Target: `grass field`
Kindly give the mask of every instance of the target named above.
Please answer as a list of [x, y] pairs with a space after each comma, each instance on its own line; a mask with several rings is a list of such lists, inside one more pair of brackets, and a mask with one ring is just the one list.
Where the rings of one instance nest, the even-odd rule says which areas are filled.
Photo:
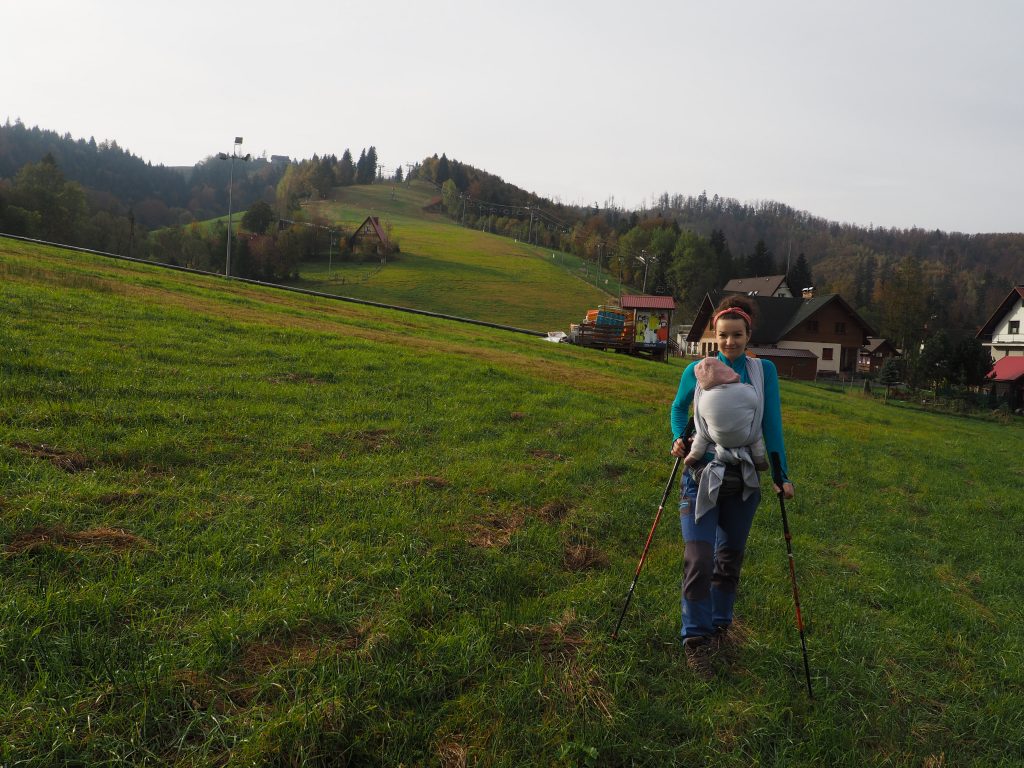
[[377, 215], [391, 223], [402, 252], [381, 270], [377, 264], [320, 262], [302, 264], [300, 286], [326, 292], [538, 330], [564, 330], [584, 317], [586, 310], [618, 298], [618, 282], [573, 256], [527, 245], [504, 237], [461, 227], [441, 215], [423, 212], [423, 206], [437, 193], [423, 181], [404, 184], [336, 188], [334, 199], [308, 204], [305, 211], [346, 227], [351, 231], [369, 215]]
[[683, 362], [651, 363], [486, 329], [300, 296], [0, 240], [0, 765], [26, 765], [851, 766], [1019, 766], [1024, 760], [1024, 607], [1022, 426], [919, 413], [794, 382], [782, 383], [786, 438], [798, 496], [788, 504], [817, 700], [806, 697], [777, 506], [768, 496], [755, 519], [738, 609], [745, 639], [738, 663], [709, 686], [688, 673], [676, 640], [682, 543], [671, 512], [658, 532], [619, 643], [608, 639], [669, 471], [667, 413]]

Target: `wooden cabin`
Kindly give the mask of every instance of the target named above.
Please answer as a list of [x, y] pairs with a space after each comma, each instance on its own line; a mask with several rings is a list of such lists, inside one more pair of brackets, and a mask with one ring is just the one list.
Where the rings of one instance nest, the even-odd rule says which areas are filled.
[[[839, 294], [805, 298], [784, 298], [754, 294], [749, 296], [756, 308], [750, 349], [756, 356], [772, 360], [781, 374], [789, 377], [810, 380], [822, 375], [839, 377], [850, 376], [855, 373], [860, 352], [869, 337], [877, 333]], [[718, 346], [711, 323], [718, 296], [707, 294], [694, 319], [687, 341], [697, 345], [701, 356], [717, 355]]]

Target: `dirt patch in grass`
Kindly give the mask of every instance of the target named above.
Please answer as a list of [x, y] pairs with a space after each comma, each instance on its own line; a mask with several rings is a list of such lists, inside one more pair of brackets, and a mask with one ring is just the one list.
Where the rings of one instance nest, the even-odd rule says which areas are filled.
[[558, 621], [544, 625], [523, 625], [516, 629], [517, 646], [533, 648], [539, 651], [548, 662], [564, 662], [574, 659], [579, 653], [585, 642], [582, 630], [577, 626], [575, 613], [571, 610], [565, 612]]
[[628, 472], [628, 468], [624, 466], [616, 464], [605, 464], [602, 469], [605, 476], [610, 479], [616, 480]]
[[565, 460], [565, 456], [552, 451], [544, 449], [535, 449], [530, 451], [530, 454], [536, 458], [538, 458], [556, 461], [561, 461]]
[[254, 640], [246, 645], [239, 660], [239, 665], [245, 677], [258, 677], [278, 666], [310, 666], [320, 659], [327, 658], [346, 651], [356, 651], [362, 646], [370, 628], [369, 623], [363, 623], [350, 632], [342, 631], [338, 627], [321, 624], [303, 627], [287, 635], [265, 639]]
[[436, 489], [442, 489], [450, 486], [450, 483], [444, 478], [437, 476], [417, 476], [405, 479], [399, 482], [399, 485], [403, 487], [414, 487], [425, 486]]
[[35, 552], [47, 547], [81, 548], [88, 549], [104, 549], [114, 551], [122, 551], [150, 546], [149, 542], [145, 539], [122, 529], [102, 527], [73, 532], [67, 530], [60, 526], [46, 527], [41, 526], [15, 536], [5, 549], [7, 554], [21, 554]]
[[358, 442], [366, 449], [372, 451], [379, 451], [394, 444], [395, 440], [389, 429], [374, 429], [370, 430], [364, 430], [357, 432], [353, 435], [354, 439]]
[[551, 500], [544, 503], [540, 508], [535, 511], [535, 515], [546, 522], [557, 522], [563, 519], [568, 515], [572, 508], [568, 502], [561, 500]]
[[579, 543], [569, 543], [564, 546], [563, 565], [567, 571], [574, 572], [607, 567], [609, 563], [607, 555], [591, 545]]
[[526, 418], [526, 414], [518, 411], [514, 411], [509, 414], [509, 419], [512, 421], [518, 421], [522, 420]]
[[485, 517], [478, 523], [471, 528], [469, 542], [472, 546], [483, 548], [503, 547], [509, 544], [513, 535], [524, 525], [525, 515], [517, 511], [505, 514], [493, 513]]
[[84, 471], [92, 465], [85, 456], [79, 453], [65, 450], [45, 444], [32, 444], [24, 442], [12, 443], [12, 447], [23, 453], [32, 457], [47, 460], [66, 472], [73, 473]]
[[286, 373], [284, 374], [279, 374], [268, 377], [267, 382], [275, 384], [291, 383], [300, 384], [320, 385], [329, 383], [309, 373]]

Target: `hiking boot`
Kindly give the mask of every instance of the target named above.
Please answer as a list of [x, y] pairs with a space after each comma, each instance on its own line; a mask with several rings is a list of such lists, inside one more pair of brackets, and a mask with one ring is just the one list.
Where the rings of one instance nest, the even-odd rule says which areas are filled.
[[727, 663], [731, 663], [735, 661], [737, 657], [737, 639], [730, 633], [728, 624], [724, 626], [716, 626], [710, 641], [712, 652], [715, 656], [720, 657]]
[[711, 657], [712, 651], [712, 644], [708, 638], [698, 637], [684, 640], [684, 651], [687, 663], [692, 672], [700, 679], [706, 681], [712, 680], [715, 675]]

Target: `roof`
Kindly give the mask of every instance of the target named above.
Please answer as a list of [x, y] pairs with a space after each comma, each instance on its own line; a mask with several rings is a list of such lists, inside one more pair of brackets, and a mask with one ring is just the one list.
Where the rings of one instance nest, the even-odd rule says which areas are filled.
[[997, 381], [1016, 381], [1024, 376], [1024, 356], [1006, 356], [997, 361], [990, 372], [987, 374], [987, 378]]
[[883, 351], [883, 347], [888, 346], [894, 354], [899, 354], [897, 348], [887, 339], [883, 337], [874, 337], [868, 336], [868, 343], [862, 348], [866, 353], [871, 354]]
[[990, 339], [994, 331], [996, 326], [999, 322], [1017, 301], [1024, 299], [1024, 285], [1016, 285], [1007, 296], [977, 334], [976, 338], [981, 339], [986, 338]]
[[778, 275], [740, 278], [735, 278], [729, 281], [722, 290], [725, 294], [740, 293], [765, 296], [773, 296], [778, 289], [785, 281], [786, 275]]
[[355, 239], [363, 233], [365, 227], [369, 225], [370, 229], [374, 232], [380, 241], [386, 244], [388, 242], [388, 238], [379, 221], [379, 217], [375, 216], [367, 216], [365, 220], [358, 226], [353, 234], [349, 237], [349, 242], [354, 242]]
[[670, 296], [638, 295], [622, 295], [620, 304], [623, 309], [662, 309], [675, 310], [675, 305], [674, 299]]
[[[776, 344], [789, 333], [830, 303], [837, 302], [842, 306], [852, 319], [860, 325], [865, 335], [874, 336], [877, 332], [838, 294], [829, 294], [809, 299], [754, 295], [749, 297], [756, 307], [755, 321], [751, 342], [753, 346]], [[710, 322], [714, 306], [712, 295], [707, 294], [694, 319], [693, 325], [688, 336], [688, 341], [699, 341]]]
[[812, 351], [805, 349], [801, 349], [770, 347], [750, 347], [748, 350], [758, 357], [769, 358], [810, 358], [817, 359], [817, 356]]

